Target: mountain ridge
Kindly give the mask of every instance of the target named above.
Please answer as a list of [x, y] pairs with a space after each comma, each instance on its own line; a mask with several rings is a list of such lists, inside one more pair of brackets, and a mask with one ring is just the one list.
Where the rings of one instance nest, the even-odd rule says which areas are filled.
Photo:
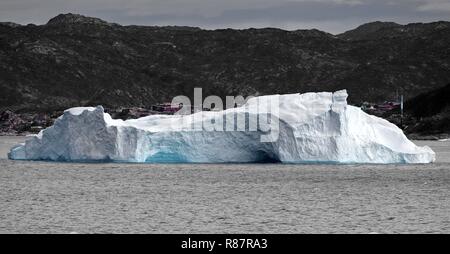
[[175, 95], [191, 95], [194, 87], [203, 87], [205, 96], [213, 94], [221, 96], [232, 95], [253, 95], [348, 89], [351, 102], [392, 100], [399, 90], [408, 98], [449, 83], [450, 57], [450, 22], [416, 23], [404, 25], [377, 23], [364, 25], [340, 35], [333, 35], [316, 29], [288, 31], [274, 28], [237, 30], [229, 29], [205, 30], [193, 27], [173, 26], [160, 27], [152, 26], [121, 25], [76, 14], [63, 14], [57, 16], [44, 25], [12, 25], [0, 22], [0, 91], [3, 95], [0, 99], [0, 109], [9, 109], [17, 111], [47, 111], [82, 105], [104, 105], [108, 107], [132, 106], [147, 107], [160, 102], [170, 101]]

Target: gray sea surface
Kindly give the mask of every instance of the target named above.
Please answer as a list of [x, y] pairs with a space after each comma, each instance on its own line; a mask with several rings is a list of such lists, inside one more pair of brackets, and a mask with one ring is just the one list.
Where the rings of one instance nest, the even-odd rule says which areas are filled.
[[437, 163], [422, 165], [295, 165], [273, 164], [95, 164], [12, 161], [7, 159], [7, 153], [11, 146], [23, 141], [25, 137], [0, 137], [0, 233], [230, 233], [450, 233], [450, 142], [426, 141], [416, 141], [420, 145], [429, 145], [437, 154]]

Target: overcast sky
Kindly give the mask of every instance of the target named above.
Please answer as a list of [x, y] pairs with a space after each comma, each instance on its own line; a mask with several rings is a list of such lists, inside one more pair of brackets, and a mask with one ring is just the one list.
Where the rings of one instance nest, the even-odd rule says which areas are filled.
[[384, 21], [394, 21], [402, 24], [414, 22], [426, 22], [442, 20], [450, 21], [450, 0], [119, 0], [0, 0], [0, 21], [10, 21], [22, 24], [44, 24], [51, 18], [60, 13], [77, 13], [85, 15], [98, 17], [111, 22], [115, 22], [124, 25], [132, 24], [147, 25], [177, 25], [196, 26], [209, 29], [222, 28], [276, 27], [289, 30], [317, 28], [335, 34], [354, 28], [363, 23], [379, 20]]

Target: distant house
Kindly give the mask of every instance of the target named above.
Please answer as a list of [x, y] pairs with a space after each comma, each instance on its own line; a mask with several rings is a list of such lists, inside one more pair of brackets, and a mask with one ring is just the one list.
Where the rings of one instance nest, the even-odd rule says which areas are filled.
[[167, 103], [163, 103], [161, 104], [153, 105], [152, 108], [152, 110], [158, 112], [168, 114], [173, 114], [180, 110], [183, 106], [182, 104], [175, 104]]
[[380, 104], [375, 104], [367, 102], [364, 102], [361, 107], [361, 109], [369, 113], [377, 114], [382, 114], [388, 112], [390, 112], [396, 110], [400, 110], [400, 104], [401, 103], [397, 102], [386, 101]]
[[375, 105], [375, 108], [381, 111], [389, 111], [397, 109], [400, 109], [400, 103], [396, 102], [389, 102], [387, 101], [381, 104]]

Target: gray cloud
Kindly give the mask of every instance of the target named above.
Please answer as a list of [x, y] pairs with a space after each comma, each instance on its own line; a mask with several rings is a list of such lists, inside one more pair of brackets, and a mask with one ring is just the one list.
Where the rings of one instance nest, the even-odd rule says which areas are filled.
[[355, 27], [363, 23], [377, 20], [392, 21], [400, 23], [423, 22], [442, 20], [450, 20], [450, 3], [446, 0], [225, 0], [129, 0], [125, 1], [113, 0], [83, 0], [71, 1], [49, 0], [1, 0], [0, 5], [0, 21], [11, 21], [24, 24], [29, 23], [44, 24], [50, 18], [60, 13], [77, 13], [102, 18], [109, 21], [125, 24], [160, 25], [181, 25], [196, 26], [209, 29], [222, 28], [275, 27], [291, 30], [300, 29], [316, 28], [333, 33], [338, 33]]

